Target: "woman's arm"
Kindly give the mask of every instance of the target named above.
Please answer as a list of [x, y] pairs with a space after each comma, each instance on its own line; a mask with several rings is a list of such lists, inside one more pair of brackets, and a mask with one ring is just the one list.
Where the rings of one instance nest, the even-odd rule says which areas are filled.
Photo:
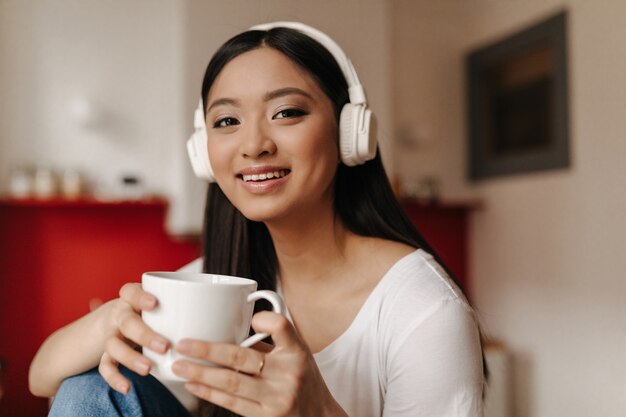
[[387, 394], [385, 400], [383, 416], [387, 417], [448, 416], [479, 417], [483, 415], [482, 393], [484, 384], [480, 338], [477, 324], [472, 309], [461, 299], [448, 299], [434, 305], [428, 316], [419, 321], [407, 326], [407, 332], [399, 338], [399, 344], [395, 346], [389, 359]]
[[108, 302], [74, 322], [56, 331], [45, 340], [32, 361], [29, 372], [29, 388], [33, 395], [44, 397], [54, 396], [64, 378], [84, 372], [97, 366], [103, 353], [104, 337], [106, 333], [107, 321], [114, 300]]
[[110, 386], [122, 393], [127, 393], [130, 388], [128, 380], [119, 372], [118, 363], [142, 375], [148, 375], [152, 363], [135, 349], [133, 345], [148, 346], [159, 353], [165, 353], [168, 348], [168, 341], [150, 329], [141, 319], [140, 311], [153, 309], [157, 304], [156, 298], [142, 290], [140, 283], [125, 284], [120, 291], [120, 298], [110, 301], [78, 320], [60, 329], [47, 338], [37, 353], [31, 364], [29, 375], [29, 386], [32, 393], [38, 396], [53, 396], [65, 378], [78, 374], [98, 366], [100, 373]]

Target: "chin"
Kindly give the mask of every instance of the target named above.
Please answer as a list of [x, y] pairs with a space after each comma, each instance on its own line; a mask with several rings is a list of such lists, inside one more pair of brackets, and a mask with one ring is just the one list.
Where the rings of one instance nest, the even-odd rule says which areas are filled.
[[263, 207], [263, 205], [258, 204], [253, 207], [238, 207], [242, 214], [249, 220], [257, 222], [261, 222], [265, 223], [278, 220], [285, 217], [286, 214], [284, 210], [280, 210], [276, 205], [277, 204], [272, 204], [271, 207]]

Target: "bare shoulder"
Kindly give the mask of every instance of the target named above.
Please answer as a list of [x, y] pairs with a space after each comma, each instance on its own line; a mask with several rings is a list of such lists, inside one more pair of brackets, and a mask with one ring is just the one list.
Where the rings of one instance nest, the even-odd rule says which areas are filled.
[[370, 244], [376, 256], [372, 257], [378, 259], [378, 261], [384, 263], [392, 265], [396, 263], [397, 261], [411, 253], [415, 252], [416, 248], [400, 242], [376, 238], [370, 238]]
[[373, 279], [380, 278], [395, 264], [401, 259], [410, 254], [415, 252], [416, 248], [403, 243], [377, 238], [364, 238], [361, 244], [361, 249], [360, 254], [361, 264], [365, 270], [370, 271]]

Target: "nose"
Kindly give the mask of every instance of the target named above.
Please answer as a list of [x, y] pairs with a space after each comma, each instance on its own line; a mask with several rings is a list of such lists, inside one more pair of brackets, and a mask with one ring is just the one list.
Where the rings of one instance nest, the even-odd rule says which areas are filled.
[[267, 124], [262, 120], [256, 123], [248, 123], [241, 146], [241, 152], [244, 157], [251, 158], [257, 158], [266, 155], [270, 155], [276, 153], [276, 144], [272, 139]]

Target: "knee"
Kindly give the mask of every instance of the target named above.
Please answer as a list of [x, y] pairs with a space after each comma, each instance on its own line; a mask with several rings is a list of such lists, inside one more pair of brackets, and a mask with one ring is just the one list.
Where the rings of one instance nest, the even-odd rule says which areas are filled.
[[96, 368], [84, 373], [70, 377], [65, 379], [55, 396], [55, 400], [69, 398], [75, 398], [79, 401], [85, 401], [88, 399], [93, 399], [94, 396], [105, 395], [108, 393], [109, 387], [106, 382], [99, 373]]
[[[118, 393], [111, 389], [96, 369], [74, 376], [67, 378], [62, 384], [53, 400], [49, 416], [114, 416], [119, 415], [120, 406], [126, 409], [136, 409], [138, 405], [134, 396], [125, 396]], [[119, 403], [127, 403], [123, 405]]]
[[114, 390], [109, 386], [96, 369], [67, 379], [63, 383], [53, 401], [49, 417], [88, 416], [141, 416], [145, 415], [158, 416], [189, 416], [186, 410], [166, 388], [152, 376], [142, 377], [121, 366], [119, 371], [131, 382], [131, 391], [125, 395]]

